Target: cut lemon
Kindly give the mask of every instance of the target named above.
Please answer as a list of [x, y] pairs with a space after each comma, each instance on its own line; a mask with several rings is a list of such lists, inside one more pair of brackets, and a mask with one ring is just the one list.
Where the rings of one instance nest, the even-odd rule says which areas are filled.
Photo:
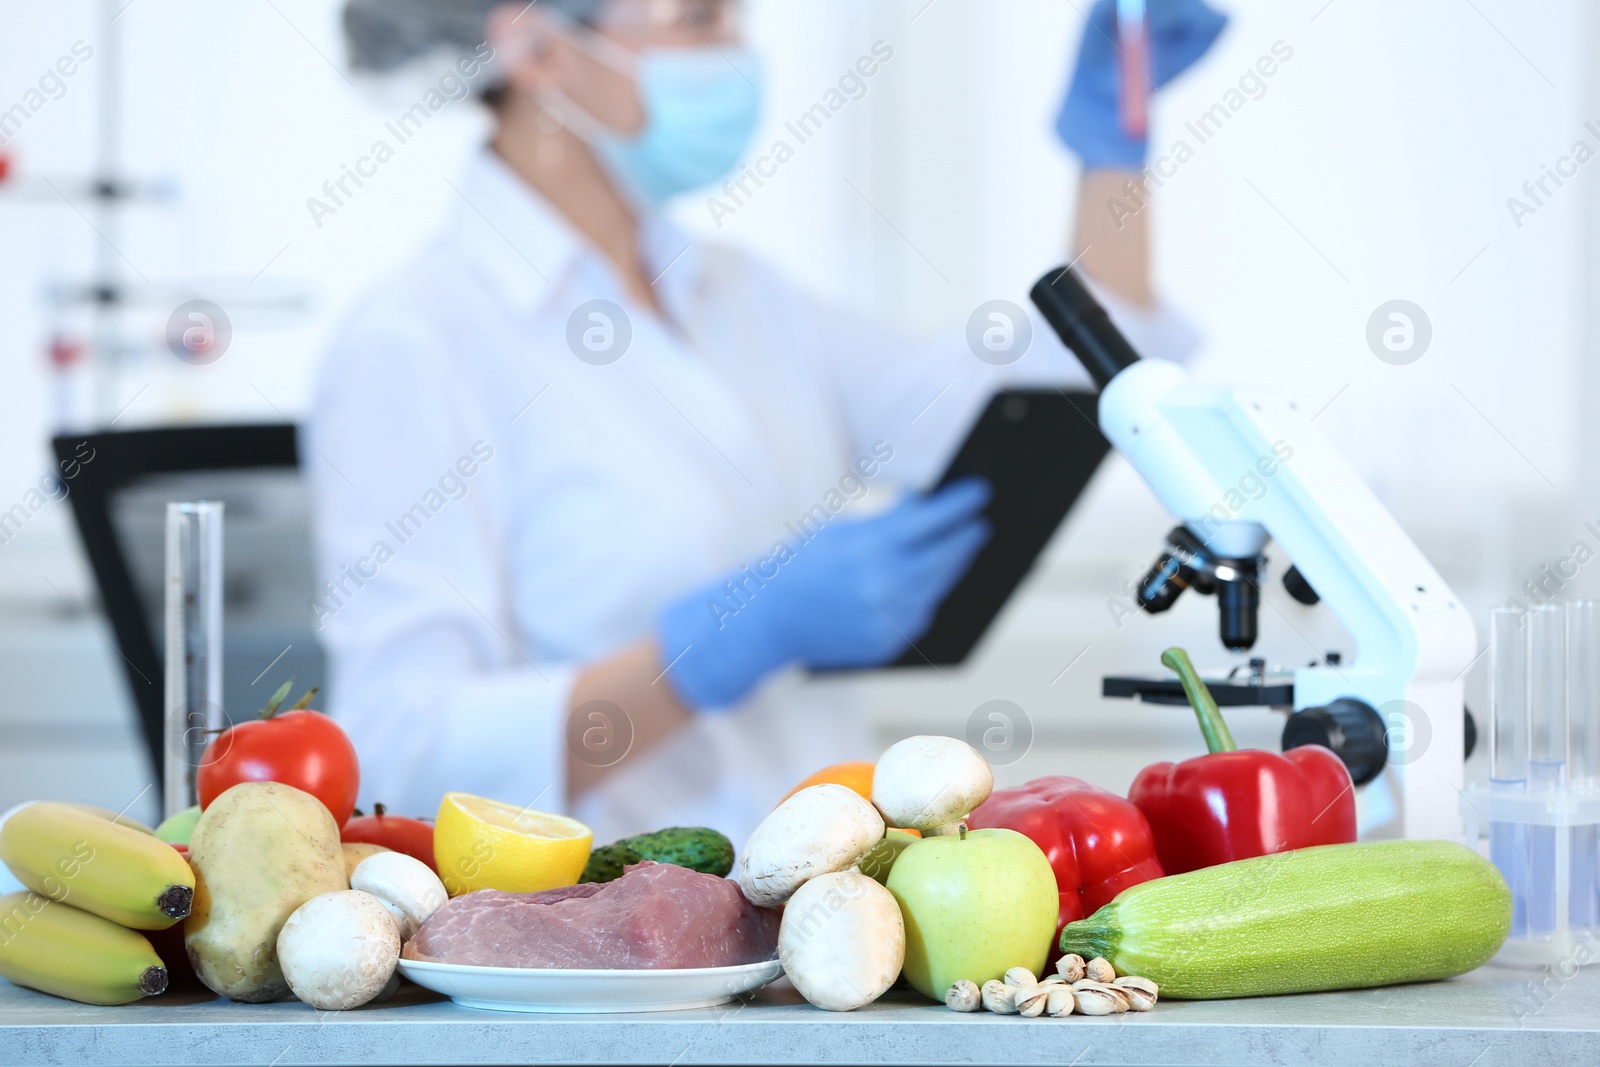
[[446, 794], [437, 813], [434, 835], [435, 860], [443, 883], [452, 897], [484, 888], [526, 893], [573, 885], [581, 874], [591, 852], [593, 836], [589, 828], [576, 820], [560, 815], [532, 810], [468, 794], [455, 792]]

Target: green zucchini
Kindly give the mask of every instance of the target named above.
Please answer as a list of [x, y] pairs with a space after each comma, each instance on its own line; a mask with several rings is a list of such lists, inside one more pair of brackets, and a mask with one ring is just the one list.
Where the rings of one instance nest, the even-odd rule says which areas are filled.
[[732, 870], [734, 852], [731, 840], [717, 831], [702, 827], [673, 827], [620, 840], [592, 851], [579, 882], [608, 882], [621, 877], [626, 866], [646, 860], [683, 866], [703, 873], [724, 877]]
[[1510, 929], [1512, 908], [1509, 888], [1494, 866], [1465, 846], [1445, 841], [1388, 841], [1320, 846], [1224, 864], [1131, 886], [1088, 918], [1065, 925], [1060, 940], [1061, 952], [1108, 959], [1120, 974], [1137, 974], [1158, 983], [1162, 995], [1182, 999], [1213, 999], [1367, 987], [1441, 979], [1464, 973], [1486, 963], [1502, 945]]

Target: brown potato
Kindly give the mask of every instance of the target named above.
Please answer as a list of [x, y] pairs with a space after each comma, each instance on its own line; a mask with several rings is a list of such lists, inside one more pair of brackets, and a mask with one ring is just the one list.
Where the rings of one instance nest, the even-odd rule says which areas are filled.
[[277, 959], [275, 942], [286, 920], [303, 903], [319, 894], [348, 889], [338, 825], [323, 804], [310, 794], [275, 782], [246, 782], [226, 790], [206, 808], [194, 830], [188, 853], [196, 881], [192, 910], [184, 925], [185, 946], [198, 978], [212, 991], [239, 1001], [262, 1002], [280, 999], [290, 990]]

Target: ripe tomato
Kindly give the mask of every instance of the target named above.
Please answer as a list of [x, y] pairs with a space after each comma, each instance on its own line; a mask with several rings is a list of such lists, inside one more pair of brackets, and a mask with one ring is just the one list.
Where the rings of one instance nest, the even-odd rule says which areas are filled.
[[341, 841], [347, 843], [366, 843], [380, 845], [394, 851], [404, 853], [425, 863], [437, 873], [434, 855], [434, 829], [432, 824], [419, 819], [387, 814], [385, 805], [374, 804], [374, 815], [358, 815], [347, 822], [341, 833]]
[[203, 810], [220, 794], [243, 781], [271, 781], [291, 786], [313, 795], [325, 805], [341, 827], [346, 823], [354, 809], [359, 783], [357, 754], [347, 736], [333, 720], [316, 711], [303, 709], [316, 691], [309, 692], [290, 710], [279, 714], [278, 709], [289, 689], [288, 683], [274, 696], [259, 720], [241, 723], [225, 730], [208, 745], [195, 775], [199, 803]]

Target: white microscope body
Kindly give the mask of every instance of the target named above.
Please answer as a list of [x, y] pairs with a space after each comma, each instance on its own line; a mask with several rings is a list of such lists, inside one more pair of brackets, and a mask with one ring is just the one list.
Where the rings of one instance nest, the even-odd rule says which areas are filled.
[[[1476, 634], [1469, 615], [1431, 564], [1351, 467], [1291, 402], [1238, 396], [1225, 387], [1195, 383], [1175, 364], [1143, 359], [1118, 373], [1101, 392], [1100, 428], [1146, 480], [1167, 509], [1221, 558], [1256, 557], [1274, 539], [1350, 634], [1356, 645], [1354, 657], [1339, 664], [1301, 667], [1294, 674], [1295, 710], [1328, 705], [1338, 698], [1357, 698], [1375, 709], [1388, 727], [1389, 763], [1362, 799], [1363, 835], [1460, 839], [1459, 792], [1463, 783], [1463, 678], [1475, 655]], [[1256, 498], [1239, 491], [1240, 482], [1253, 476], [1268, 488]]]
[[[1102, 430], [1205, 551], [1223, 561], [1256, 561], [1274, 540], [1355, 642], [1355, 655], [1339, 663], [1300, 667], [1294, 674], [1294, 710], [1324, 708], [1342, 699], [1364, 702], [1382, 721], [1388, 753], [1380, 774], [1357, 795], [1362, 836], [1460, 839], [1459, 797], [1464, 772], [1464, 677], [1476, 654], [1476, 633], [1469, 615], [1447, 584], [1350, 465], [1290, 401], [1239, 396], [1226, 387], [1196, 383], [1177, 364], [1138, 358], [1069, 269], [1043, 277], [1032, 295], [1040, 309], [1102, 387], [1098, 418]], [[1241, 493], [1241, 484], [1265, 483], [1265, 493]], [[1245, 592], [1256, 595], [1253, 568]], [[1252, 609], [1248, 641], [1255, 640]], [[1278, 610], [1263, 602], [1270, 619]]]

